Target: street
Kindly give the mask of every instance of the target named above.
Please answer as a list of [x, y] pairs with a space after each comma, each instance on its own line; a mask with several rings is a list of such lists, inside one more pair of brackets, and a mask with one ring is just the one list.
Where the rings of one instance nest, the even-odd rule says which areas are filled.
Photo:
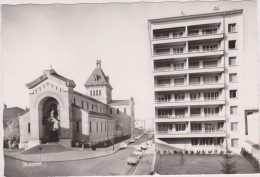
[[36, 176], [67, 176], [71, 175], [76, 176], [102, 176], [107, 175], [111, 176], [116, 175], [133, 175], [134, 172], [137, 166], [132, 166], [127, 164], [126, 162], [129, 155], [135, 151], [135, 147], [148, 140], [148, 136], [143, 136], [140, 140], [136, 140], [135, 143], [132, 143], [125, 149], [120, 150], [111, 155], [108, 156], [91, 159], [73, 161], [61, 162], [49, 162], [44, 166], [36, 166], [32, 167], [28, 166], [23, 166], [22, 161], [5, 156], [5, 175], [8, 177], [14, 177], [18, 176], [20, 177], [27, 176], [31, 177]]

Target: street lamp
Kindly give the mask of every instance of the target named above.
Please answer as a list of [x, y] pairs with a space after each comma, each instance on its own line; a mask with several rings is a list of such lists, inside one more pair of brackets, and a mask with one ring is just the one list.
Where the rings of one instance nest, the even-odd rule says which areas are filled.
[[40, 164], [41, 162], [41, 152], [42, 148], [41, 147], [39, 148], [40, 154]]

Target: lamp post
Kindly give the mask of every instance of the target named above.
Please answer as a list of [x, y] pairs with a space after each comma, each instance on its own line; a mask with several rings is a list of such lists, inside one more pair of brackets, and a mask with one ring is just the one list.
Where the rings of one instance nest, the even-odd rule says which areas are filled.
[[41, 162], [41, 152], [42, 148], [41, 147], [39, 148], [40, 154], [40, 164]]

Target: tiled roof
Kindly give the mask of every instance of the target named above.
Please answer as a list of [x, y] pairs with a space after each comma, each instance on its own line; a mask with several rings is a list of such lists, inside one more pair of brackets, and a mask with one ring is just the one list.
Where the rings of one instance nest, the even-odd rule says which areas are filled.
[[[60, 75], [56, 73], [57, 72], [53, 69], [49, 70], [46, 71], [50, 72], [50, 76], [51, 75], [69, 84], [67, 85], [69, 86], [75, 87], [76, 86], [73, 80], [71, 80]], [[48, 78], [48, 75], [44, 74], [43, 74], [31, 82], [26, 84], [27, 87], [30, 88], [31, 88], [40, 83]]]
[[108, 104], [111, 105], [129, 105], [129, 100], [113, 100]]
[[112, 89], [112, 88], [111, 84], [110, 84], [107, 76], [106, 76], [101, 68], [102, 67], [97, 66], [92, 73], [85, 83], [84, 85], [87, 86], [105, 85], [106, 85]]

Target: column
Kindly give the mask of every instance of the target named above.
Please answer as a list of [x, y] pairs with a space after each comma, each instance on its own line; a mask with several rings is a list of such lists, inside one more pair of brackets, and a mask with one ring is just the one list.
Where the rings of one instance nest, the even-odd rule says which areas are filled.
[[189, 85], [189, 73], [187, 73], [186, 81], [186, 85]]

